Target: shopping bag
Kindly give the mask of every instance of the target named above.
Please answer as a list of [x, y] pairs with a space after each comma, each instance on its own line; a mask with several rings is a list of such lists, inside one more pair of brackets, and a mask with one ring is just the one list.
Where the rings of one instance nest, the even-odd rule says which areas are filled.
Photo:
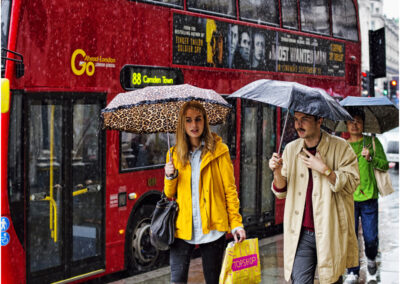
[[226, 248], [225, 255], [221, 271], [219, 282], [221, 284], [230, 284], [243, 283], [247, 284], [260, 283], [261, 281], [261, 276], [258, 241], [258, 238], [254, 238], [252, 239], [247, 239], [241, 243], [230, 242]]
[[[374, 172], [377, 185], [379, 192], [381, 196], [385, 196], [389, 195], [394, 192], [394, 189], [392, 185], [390, 176], [388, 172], [387, 171], [383, 171], [379, 169], [374, 168]], [[374, 136], [372, 141], [373, 145], [373, 149], [375, 153], [375, 138]]]
[[378, 189], [381, 196], [385, 196], [389, 195], [394, 192], [394, 189], [392, 185], [390, 176], [388, 172], [386, 171], [382, 171], [378, 169], [374, 169], [375, 178], [376, 180]]

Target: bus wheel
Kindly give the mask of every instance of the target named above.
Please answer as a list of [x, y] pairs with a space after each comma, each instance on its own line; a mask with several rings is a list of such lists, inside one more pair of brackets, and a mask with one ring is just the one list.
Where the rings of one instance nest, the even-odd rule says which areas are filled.
[[155, 207], [151, 205], [143, 205], [135, 215], [131, 226], [132, 230], [128, 234], [128, 246], [127, 251], [128, 269], [130, 273], [149, 271], [158, 267], [165, 262], [166, 254], [165, 252], [160, 251], [150, 244], [150, 225], [151, 219], [150, 217]]

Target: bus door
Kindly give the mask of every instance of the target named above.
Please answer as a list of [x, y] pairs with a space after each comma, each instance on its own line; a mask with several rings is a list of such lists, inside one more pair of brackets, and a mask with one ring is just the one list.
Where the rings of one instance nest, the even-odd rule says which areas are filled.
[[240, 193], [242, 215], [246, 226], [265, 226], [271, 224], [274, 220], [274, 198], [271, 189], [272, 173], [268, 166], [268, 162], [275, 148], [275, 107], [264, 104], [242, 100], [242, 106], [241, 115], [242, 119], [241, 132], [241, 160]]
[[27, 201], [26, 211], [27, 217], [27, 236], [26, 240], [27, 252], [27, 273], [28, 283], [46, 283], [73, 278], [79, 278], [104, 271], [105, 236], [104, 231], [104, 204], [105, 188], [104, 159], [105, 153], [104, 140], [100, 117], [101, 110], [105, 102], [105, 96], [96, 94], [83, 95], [65, 94], [50, 95], [28, 94], [25, 106], [26, 143]]

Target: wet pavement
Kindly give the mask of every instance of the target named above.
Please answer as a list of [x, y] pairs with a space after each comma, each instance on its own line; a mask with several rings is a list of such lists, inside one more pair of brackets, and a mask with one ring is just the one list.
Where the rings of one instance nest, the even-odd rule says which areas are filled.
[[[395, 192], [388, 196], [379, 199], [379, 250], [377, 260], [378, 265], [377, 282], [373, 283], [392, 284], [400, 284], [399, 273], [399, 174], [398, 169], [390, 169], [393, 185]], [[280, 284], [285, 282], [283, 276], [283, 237], [282, 234], [259, 240], [262, 281], [262, 283]], [[152, 284], [156, 284], [169, 283], [170, 275], [170, 267], [165, 267], [160, 269], [113, 282], [115, 284], [137, 284], [141, 283]], [[201, 257], [192, 259], [189, 274], [189, 278], [188, 283], [199, 284], [205, 283], [202, 271]], [[359, 283], [366, 284], [366, 259], [363, 250], [360, 250], [361, 260], [361, 267]], [[317, 275], [313, 284], [319, 283]]]

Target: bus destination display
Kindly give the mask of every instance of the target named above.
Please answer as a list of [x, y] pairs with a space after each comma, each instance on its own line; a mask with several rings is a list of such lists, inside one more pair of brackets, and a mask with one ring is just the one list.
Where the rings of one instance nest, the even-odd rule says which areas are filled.
[[183, 84], [183, 76], [182, 71], [178, 69], [159, 67], [144, 66], [130, 65], [125, 65], [121, 70], [120, 74], [120, 78], [121, 86], [126, 90], [133, 90], [138, 88], [142, 88], [147, 86], [151, 86], [172, 85]]

